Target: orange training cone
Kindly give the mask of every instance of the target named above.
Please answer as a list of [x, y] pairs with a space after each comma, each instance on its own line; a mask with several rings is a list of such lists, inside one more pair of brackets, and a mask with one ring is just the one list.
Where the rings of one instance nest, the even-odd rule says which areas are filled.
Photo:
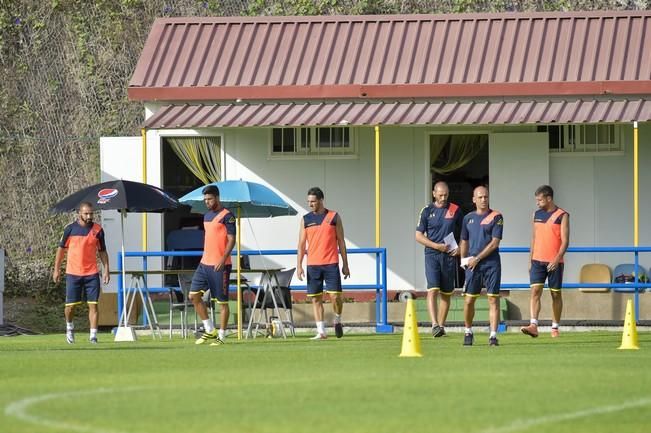
[[639, 349], [637, 329], [636, 328], [636, 319], [634, 315], [633, 306], [632, 300], [628, 300], [626, 310], [624, 327], [621, 346], [617, 349], [632, 349], [636, 350]]
[[418, 328], [413, 298], [407, 299], [403, 332], [402, 347], [399, 357], [422, 357], [419, 335], [418, 334]]

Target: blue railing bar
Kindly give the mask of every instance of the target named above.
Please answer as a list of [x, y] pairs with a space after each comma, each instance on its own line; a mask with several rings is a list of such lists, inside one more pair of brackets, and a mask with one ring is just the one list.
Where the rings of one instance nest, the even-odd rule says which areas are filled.
[[[155, 257], [170, 256], [174, 257], [195, 256], [201, 256], [203, 252], [199, 250], [195, 251], [155, 251], [139, 252], [129, 251], [125, 252], [125, 257]], [[268, 255], [296, 255], [298, 250], [243, 250], [239, 252], [242, 255], [253, 255], [257, 256]], [[354, 249], [348, 249], [347, 252], [354, 254], [382, 254], [387, 250], [383, 248], [356, 248]], [[237, 255], [234, 250], [231, 255]]]
[[[562, 288], [574, 289], [583, 288], [628, 288], [632, 289], [637, 288], [643, 289], [647, 288], [651, 288], [651, 283], [563, 283]], [[520, 288], [524, 288], [529, 289], [530, 285], [527, 283], [503, 283], [499, 286], [503, 289]]]
[[[616, 246], [614, 247], [569, 247], [567, 251], [570, 252], [612, 252], [616, 253], [633, 252], [651, 252], [651, 246], [636, 247], [626, 246]], [[499, 247], [499, 253], [526, 253], [530, 252], [530, 247]]]
[[[375, 284], [365, 285], [343, 285], [344, 289], [367, 290], [376, 290], [376, 332], [392, 332], [392, 326], [388, 324], [387, 303], [386, 252], [386, 248], [353, 248], [346, 251], [351, 254], [374, 254], [376, 263], [376, 280]], [[127, 251], [124, 255], [125, 258], [130, 257], [142, 257], [143, 263], [142, 270], [147, 271], [147, 257], [178, 257], [201, 256], [203, 251], [153, 251], [141, 252]], [[267, 255], [271, 256], [286, 255], [296, 255], [298, 250], [245, 250], [240, 252], [241, 255]], [[125, 289], [125, 283], [122, 277], [122, 253], [118, 252], [117, 257], [118, 269], [120, 273], [118, 277], [118, 312], [122, 312], [122, 295]], [[307, 286], [294, 286], [293, 288], [297, 290], [301, 289], [306, 290]], [[132, 271], [131, 273], [143, 272], [141, 271]], [[146, 319], [144, 316], [143, 319], [146, 325]], [[236, 254], [235, 250], [232, 255]]]

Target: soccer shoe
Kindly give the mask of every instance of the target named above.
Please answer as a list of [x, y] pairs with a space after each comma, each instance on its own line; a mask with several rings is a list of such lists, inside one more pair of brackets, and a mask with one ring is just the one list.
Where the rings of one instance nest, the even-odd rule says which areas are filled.
[[66, 342], [69, 344], [74, 344], [75, 342], [74, 331], [67, 331], [66, 334]]
[[489, 340], [489, 346], [499, 346], [499, 343], [497, 337], [490, 337]]
[[343, 327], [341, 323], [335, 323], [334, 327], [336, 338], [342, 338], [344, 333], [343, 331]]
[[209, 345], [211, 346], [220, 346], [225, 344], [223, 340], [219, 338], [218, 338]]
[[463, 345], [466, 346], [471, 346], [473, 345], [474, 335], [471, 333], [466, 333], [464, 336], [464, 340]]
[[327, 339], [327, 335], [325, 334], [317, 333], [315, 336], [310, 338], [312, 340], [323, 340]]
[[446, 334], [445, 330], [442, 326], [436, 325], [432, 327], [432, 334], [434, 338], [437, 338], [441, 337], [446, 336]]
[[93, 344], [97, 344], [98, 342], [98, 341], [97, 337], [91, 337], [89, 340], [90, 343]]
[[218, 333], [217, 329], [215, 329], [211, 332], [204, 332], [195, 342], [197, 345], [206, 343], [210, 340], [216, 340], [218, 335]]
[[559, 337], [560, 333], [559, 332], [559, 328], [551, 328], [551, 336], [552, 338], [556, 338]]
[[535, 324], [531, 323], [530, 325], [523, 327], [520, 328], [521, 332], [526, 335], [528, 335], [534, 338], [538, 337], [538, 326]]

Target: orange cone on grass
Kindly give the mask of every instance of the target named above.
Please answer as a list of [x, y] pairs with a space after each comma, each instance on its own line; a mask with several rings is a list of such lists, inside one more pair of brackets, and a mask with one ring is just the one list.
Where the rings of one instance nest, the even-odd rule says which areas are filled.
[[624, 327], [621, 346], [617, 349], [631, 349], [635, 350], [639, 349], [638, 336], [636, 326], [636, 319], [634, 313], [632, 300], [629, 299], [627, 302], [627, 306], [626, 310]]
[[400, 357], [422, 357], [419, 334], [418, 336], [418, 327], [414, 303], [413, 299], [409, 298], [407, 301], [403, 331], [402, 346]]

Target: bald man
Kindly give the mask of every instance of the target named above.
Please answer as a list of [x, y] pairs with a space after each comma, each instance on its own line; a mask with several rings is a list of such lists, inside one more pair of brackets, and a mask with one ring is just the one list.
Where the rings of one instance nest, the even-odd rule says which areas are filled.
[[474, 339], [472, 327], [475, 311], [474, 303], [480, 295], [482, 287], [486, 287], [489, 304], [489, 317], [490, 327], [489, 346], [498, 346], [497, 327], [500, 319], [499, 304], [501, 272], [501, 264], [498, 249], [502, 237], [503, 227], [503, 218], [500, 212], [490, 209], [489, 204], [489, 193], [487, 188], [483, 186], [474, 188], [472, 201], [477, 209], [464, 217], [462, 225], [460, 251], [463, 265], [465, 261], [466, 270], [464, 314], [465, 329], [464, 346], [472, 346]]
[[[457, 265], [458, 248], [452, 248], [444, 242], [444, 238], [452, 233], [457, 240], [462, 218], [462, 212], [458, 205], [449, 202], [449, 189], [447, 184], [441, 181], [436, 183], [432, 192], [434, 202], [425, 207], [421, 211], [415, 237], [416, 241], [425, 247], [425, 271], [427, 282], [427, 303], [432, 325], [432, 334], [435, 338], [445, 336], [445, 325], [450, 305], [450, 298], [454, 290]], [[437, 309], [437, 298], [440, 291], [440, 310]]]

